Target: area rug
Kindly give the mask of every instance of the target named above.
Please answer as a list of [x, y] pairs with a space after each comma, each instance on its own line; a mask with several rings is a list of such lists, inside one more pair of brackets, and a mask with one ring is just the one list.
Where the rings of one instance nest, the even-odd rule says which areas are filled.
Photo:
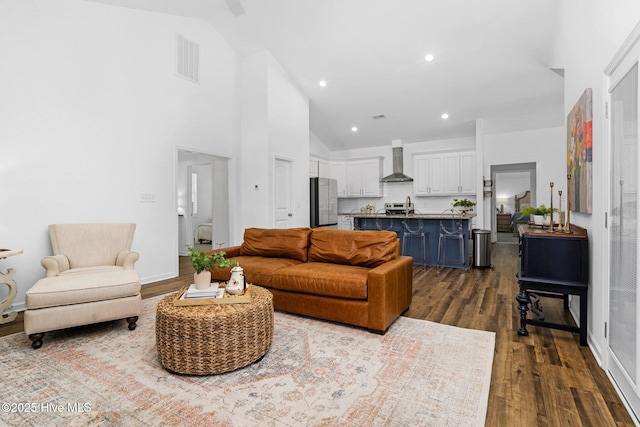
[[128, 331], [123, 320], [46, 334], [43, 348], [34, 351], [23, 333], [0, 338], [0, 371], [2, 375], [0, 423], [14, 426], [174, 426], [179, 425], [228, 426], [483, 426], [485, 421], [495, 340], [494, 333], [458, 328], [401, 316], [383, 337], [357, 328], [276, 312], [272, 347], [260, 361], [231, 373], [207, 376], [172, 375], [159, 364], [155, 343], [155, 307], [160, 297], [143, 301], [143, 313], [135, 331]]

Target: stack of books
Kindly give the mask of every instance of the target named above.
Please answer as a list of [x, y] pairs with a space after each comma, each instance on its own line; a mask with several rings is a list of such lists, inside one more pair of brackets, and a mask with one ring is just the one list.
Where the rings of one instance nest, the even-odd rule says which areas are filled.
[[196, 289], [195, 284], [191, 284], [187, 291], [184, 293], [183, 298], [186, 299], [209, 299], [224, 298], [225, 288], [219, 288], [218, 283], [212, 283], [209, 288], [201, 289]]

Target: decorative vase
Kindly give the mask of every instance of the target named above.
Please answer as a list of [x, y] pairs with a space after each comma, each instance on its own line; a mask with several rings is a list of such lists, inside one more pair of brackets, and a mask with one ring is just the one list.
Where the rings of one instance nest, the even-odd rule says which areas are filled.
[[246, 287], [245, 277], [243, 271], [243, 270], [240, 266], [236, 266], [231, 269], [231, 276], [229, 282], [227, 283], [226, 290], [227, 293], [235, 295], [240, 295], [244, 294]]
[[207, 270], [206, 270], [199, 273], [194, 273], [194, 282], [196, 289], [206, 289], [210, 287], [211, 283], [211, 272]]
[[533, 221], [535, 225], [543, 225], [544, 220], [544, 216], [542, 215], [532, 215], [533, 217]]

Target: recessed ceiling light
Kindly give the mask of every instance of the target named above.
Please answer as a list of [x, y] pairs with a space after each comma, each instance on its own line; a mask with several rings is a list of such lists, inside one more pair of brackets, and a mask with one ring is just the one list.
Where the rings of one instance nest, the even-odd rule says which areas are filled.
[[357, 132], [358, 130], [359, 129], [355, 126], [354, 125], [351, 129], [352, 132]]
[[432, 54], [428, 54], [425, 56], [425, 60], [428, 62], [430, 62], [434, 60], [434, 55]]
[[441, 116], [442, 119], [448, 119], [449, 117], [450, 116], [446, 113], [443, 113]]
[[323, 80], [322, 79], [319, 83], [319, 84], [321, 87], [325, 87], [327, 86], [327, 82]]

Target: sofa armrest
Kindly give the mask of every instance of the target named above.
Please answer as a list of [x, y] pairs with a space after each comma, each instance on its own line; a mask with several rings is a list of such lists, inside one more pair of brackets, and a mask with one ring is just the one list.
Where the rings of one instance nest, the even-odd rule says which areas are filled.
[[45, 268], [46, 272], [46, 277], [53, 277], [58, 275], [62, 272], [70, 269], [70, 264], [68, 259], [65, 255], [59, 254], [51, 256], [44, 257], [41, 261], [41, 265]]
[[[228, 281], [231, 274], [231, 270], [232, 266], [224, 268], [222, 268], [215, 266], [209, 269], [212, 275], [212, 281]], [[219, 249], [206, 251], [205, 254], [212, 254], [216, 253], [220, 251], [225, 251], [225, 259], [230, 259], [235, 257], [240, 256], [240, 246], [233, 246], [235, 247], [221, 248]]]
[[224, 251], [225, 253], [225, 258], [229, 259], [238, 256], [240, 256], [240, 246], [232, 246], [234, 247], [222, 248], [214, 250], [205, 251], [206, 254], [212, 254], [216, 253], [220, 251]]
[[368, 273], [369, 330], [384, 333], [394, 320], [402, 314], [411, 305], [412, 295], [413, 257], [401, 256], [372, 269]]
[[135, 262], [139, 259], [139, 253], [130, 251], [124, 250], [119, 252], [116, 258], [116, 265], [124, 267], [125, 270], [133, 270]]

